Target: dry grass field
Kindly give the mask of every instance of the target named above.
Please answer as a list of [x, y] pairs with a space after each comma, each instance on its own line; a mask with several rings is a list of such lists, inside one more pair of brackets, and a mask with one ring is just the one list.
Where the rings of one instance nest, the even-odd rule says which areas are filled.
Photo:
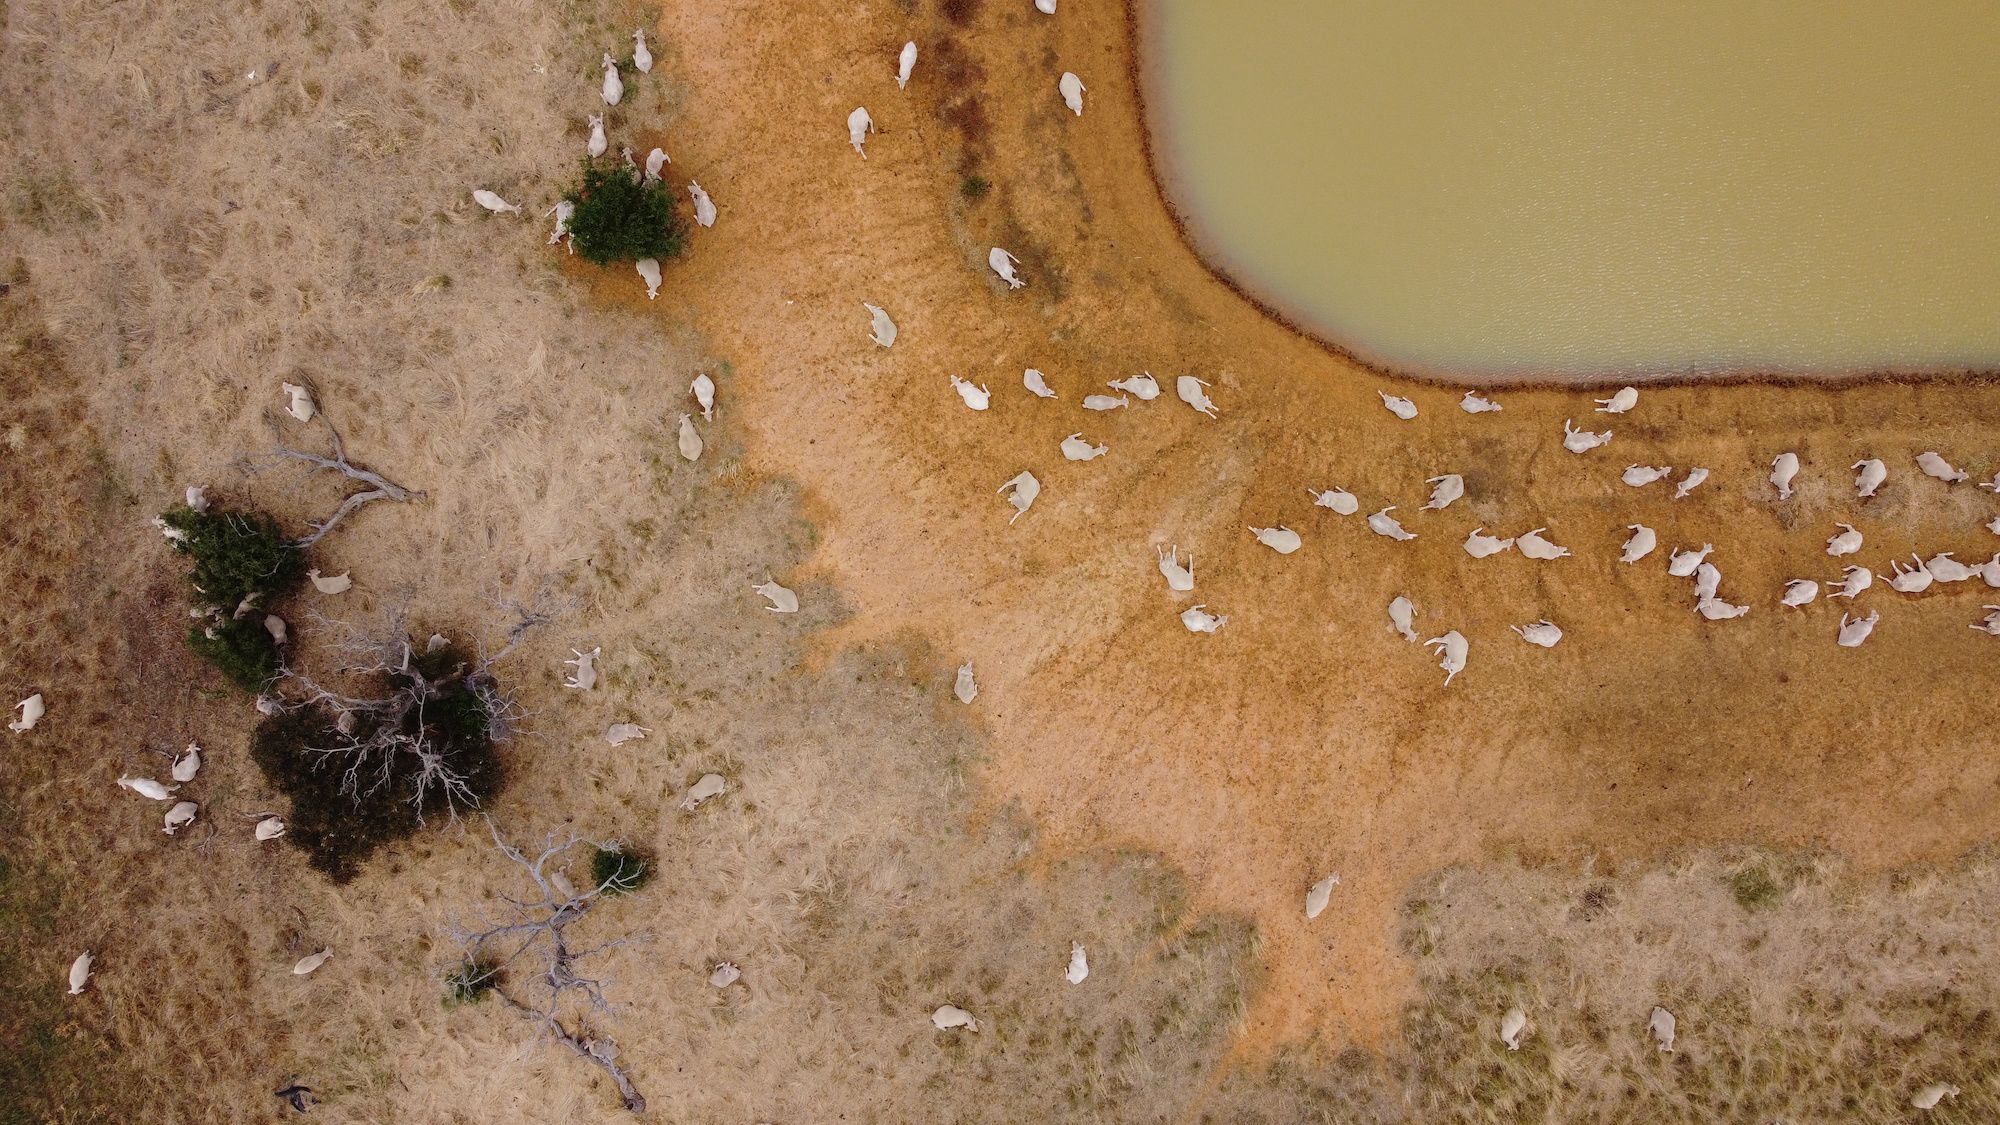
[[[315, 614], [361, 626], [406, 609], [416, 629], [496, 644], [508, 601], [540, 599], [558, 614], [496, 669], [528, 713], [490, 820], [519, 842], [565, 827], [651, 850], [660, 877], [591, 915], [592, 937], [640, 936], [607, 959], [608, 1035], [660, 1121], [1894, 1120], [1927, 1082], [1964, 1089], [1929, 1120], [2000, 1116], [1994, 971], [2000, 873], [1978, 846], [1993, 835], [1992, 640], [1965, 629], [1977, 589], [1891, 602], [1868, 648], [1834, 649], [1826, 605], [1780, 618], [1776, 581], [1831, 570], [1817, 550], [1837, 517], [1868, 531], [1870, 564], [1916, 545], [1984, 558], [1992, 497], [1916, 479], [1906, 457], [1932, 445], [1990, 476], [1997, 394], [1987, 383], [1651, 390], [1607, 459], [1572, 459], [1550, 438], [1583, 395], [1555, 388], [1502, 392], [1504, 415], [1459, 417], [1450, 391], [1417, 388], [1423, 423], [1392, 430], [1370, 376], [1261, 319], [1186, 254], [1148, 181], [1123, 11], [1079, 1], [1048, 22], [1024, 2], [634, 6], [505, 2], [211, 6], [7, 0], [0, 55], [0, 702], [46, 693], [44, 724], [0, 739], [0, 1121], [228, 1121], [290, 1118], [272, 1091], [295, 1077], [319, 1092], [310, 1120], [441, 1122], [620, 1120], [610, 1083], [498, 1004], [447, 1005], [448, 930], [520, 888], [477, 820], [433, 827], [336, 887], [248, 826], [278, 802], [248, 758], [249, 702], [186, 651], [181, 566], [148, 522], [191, 482], [303, 529], [342, 493], [267, 454], [325, 440], [282, 414], [281, 380], [310, 384], [354, 457], [424, 495], [363, 510], [314, 549], [355, 590], [286, 604], [308, 662], [328, 658]], [[607, 118], [615, 143], [662, 144], [722, 209], [648, 306], [633, 274], [582, 268], [545, 244], [543, 221], [481, 212], [473, 186], [543, 211], [573, 171], [596, 100], [596, 59], [645, 24], [660, 62]], [[1745, 622], [1690, 621], [1675, 583], [1606, 564], [1635, 508], [1614, 470], [1637, 459], [1713, 465], [1710, 493], [1644, 513], [1666, 541], [1712, 538]], [[1022, 366], [1042, 367], [1066, 397], [1142, 367], [1211, 379], [1219, 423], [1167, 401], [1080, 423], [1016, 390]], [[193, 738], [207, 749], [195, 829], [163, 836], [158, 807], [112, 785]], [[1472, 667], [1453, 685], [1383, 628], [1393, 592], [1473, 638]], [[1577, 559], [1472, 569], [1455, 544], [1474, 518], [1514, 531], [1545, 522]], [[1398, 503], [1423, 537], [1399, 549], [1305, 509], [1307, 482]], [[1192, 544], [1224, 633], [1192, 638], [1152, 570], [1153, 542]], [[682, 462], [673, 435], [697, 370], [722, 388], [703, 460]], [[1842, 501], [1844, 465], [1877, 449], [1899, 473], [1866, 509]], [[1807, 456], [1807, 488], [1783, 509], [1757, 483], [1776, 448]], [[1423, 476], [1464, 470], [1472, 513], [1415, 514]], [[1011, 530], [993, 487], [1032, 464], [1048, 491]], [[1512, 643], [1503, 626], [1551, 612], [1571, 634], [1553, 653]], [[1280, 564], [1239, 529], [1285, 518], [1308, 548]], [[1082, 423], [1114, 447], [1104, 461], [1065, 466], [1053, 444]], [[991, 383], [997, 405], [973, 424], [944, 384], [948, 372]], [[981, 271], [989, 244], [1017, 252], [1030, 287], [1009, 295]], [[1302, 889], [1329, 868], [1344, 873], [1335, 909], [1306, 928]], [[769, 615], [747, 588], [771, 575], [801, 591], [804, 613]], [[889, 306], [905, 335], [888, 353], [868, 342], [861, 300]], [[1680, 1050], [1653, 1052], [1643, 1022], [1656, 1002], [1680, 1014]], [[603, 648], [596, 692], [562, 689], [565, 655]], [[1074, 120], [1053, 95], [1061, 68], [1085, 73], [1092, 108]], [[62, 996], [63, 968], [84, 947], [101, 958], [89, 992]], [[979, 1035], [936, 1033], [926, 1016], [952, 1002], [982, 1018]], [[840, 124], [858, 103], [882, 126], [861, 162]], [[906, 37], [924, 44], [918, 80], [900, 96], [889, 76]], [[950, 699], [951, 668], [973, 658], [983, 690], [971, 709]], [[679, 799], [707, 771], [730, 790], [691, 814]], [[1494, 1034], [1510, 1004], [1532, 1019], [1518, 1054]], [[1090, 948], [1090, 980], [1062, 981], [1070, 940]], [[604, 744], [617, 721], [652, 728], [645, 742]], [[288, 966], [323, 945], [336, 955], [310, 978]], [[726, 958], [744, 978], [719, 991], [706, 978]]]

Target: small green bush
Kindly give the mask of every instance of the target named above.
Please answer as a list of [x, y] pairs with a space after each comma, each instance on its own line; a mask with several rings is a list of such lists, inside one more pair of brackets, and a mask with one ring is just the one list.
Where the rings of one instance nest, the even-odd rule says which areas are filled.
[[496, 960], [482, 956], [468, 959], [452, 969], [445, 977], [447, 1005], [476, 1003], [484, 999], [497, 985], [500, 966]]
[[975, 174], [965, 176], [962, 180], [960, 186], [961, 193], [967, 200], [976, 201], [987, 195], [992, 185], [983, 177]]
[[1741, 908], [1747, 911], [1755, 911], [1775, 906], [1783, 899], [1786, 888], [1762, 865], [1744, 868], [1730, 875], [1727, 880], [1733, 897]]
[[274, 519], [263, 513], [245, 513], [213, 509], [203, 512], [180, 506], [163, 514], [160, 519], [168, 527], [182, 533], [186, 538], [172, 541], [175, 550], [195, 560], [189, 578], [198, 599], [232, 612], [245, 596], [260, 592], [263, 606], [292, 591], [305, 575], [304, 553], [281, 533]]
[[648, 858], [618, 847], [595, 849], [592, 859], [592, 872], [593, 886], [605, 888], [604, 893], [608, 895], [620, 895], [635, 892], [648, 883], [652, 876], [652, 864]]
[[215, 624], [193, 626], [189, 634], [189, 645], [198, 656], [221, 671], [230, 680], [246, 691], [260, 693], [266, 691], [277, 677], [280, 665], [278, 647], [263, 625], [261, 614], [241, 619], [226, 618]]
[[586, 161], [582, 165], [581, 183], [563, 196], [576, 207], [569, 223], [572, 247], [585, 259], [600, 266], [617, 261], [634, 261], [645, 258], [666, 259], [677, 255], [682, 247], [684, 230], [664, 181], [634, 181], [631, 169], [620, 162]]

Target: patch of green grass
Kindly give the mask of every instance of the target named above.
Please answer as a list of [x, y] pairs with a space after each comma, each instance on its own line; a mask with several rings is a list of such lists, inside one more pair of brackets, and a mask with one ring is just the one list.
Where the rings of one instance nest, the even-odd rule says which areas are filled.
[[1786, 887], [1761, 864], [1755, 864], [1741, 869], [1731, 874], [1726, 880], [1733, 896], [1740, 907], [1747, 911], [1756, 911], [1777, 905], [1784, 897]]
[[960, 191], [962, 196], [969, 201], [977, 201], [985, 197], [991, 189], [991, 184], [982, 176], [975, 174], [964, 176], [960, 184]]
[[484, 999], [498, 984], [499, 962], [487, 957], [476, 957], [463, 962], [447, 973], [445, 978], [447, 1006], [476, 1003]]

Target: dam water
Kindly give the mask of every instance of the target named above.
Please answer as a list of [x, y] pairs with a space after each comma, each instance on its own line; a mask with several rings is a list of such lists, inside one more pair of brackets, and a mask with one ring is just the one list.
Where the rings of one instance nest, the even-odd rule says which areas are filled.
[[1390, 369], [1473, 378], [1577, 378], [1748, 372], [1836, 374], [2000, 369], [2000, 3], [1694, 0], [1662, 5], [1556, 0], [1230, 0], [1139, 0], [1143, 63], [1155, 162], [1171, 203], [1205, 257], [1252, 296], [1312, 333]]

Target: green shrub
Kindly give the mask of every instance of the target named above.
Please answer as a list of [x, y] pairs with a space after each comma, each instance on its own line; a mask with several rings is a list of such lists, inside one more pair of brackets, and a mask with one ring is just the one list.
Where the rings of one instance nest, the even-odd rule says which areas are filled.
[[967, 200], [976, 201], [988, 194], [991, 184], [983, 177], [975, 174], [966, 176], [962, 179], [960, 187], [961, 193]]
[[1730, 875], [1727, 881], [1733, 896], [1740, 907], [1747, 911], [1754, 911], [1775, 906], [1783, 899], [1786, 888], [1764, 866], [1749, 866]]
[[263, 606], [292, 591], [305, 575], [304, 552], [282, 535], [276, 522], [264, 513], [244, 513], [213, 509], [203, 512], [180, 506], [161, 515], [162, 523], [186, 536], [172, 542], [175, 550], [194, 559], [190, 580], [198, 599], [231, 612], [249, 593], [261, 593]]
[[632, 171], [621, 162], [584, 161], [580, 185], [565, 194], [564, 199], [574, 204], [575, 212], [569, 222], [572, 247], [587, 260], [598, 265], [649, 258], [668, 259], [681, 251], [684, 231], [665, 183], [659, 180], [634, 182]]
[[606, 895], [622, 895], [637, 891], [649, 882], [653, 874], [651, 861], [642, 855], [615, 846], [595, 849], [592, 859], [592, 872], [593, 886], [605, 888]]
[[482, 1000], [497, 986], [500, 963], [489, 957], [481, 956], [468, 959], [448, 972], [445, 979], [447, 1005], [476, 1003]]
[[225, 618], [214, 624], [193, 626], [189, 634], [189, 645], [198, 656], [221, 671], [230, 680], [246, 691], [261, 693], [267, 690], [278, 675], [280, 662], [277, 645], [263, 625], [261, 614], [241, 619]]

